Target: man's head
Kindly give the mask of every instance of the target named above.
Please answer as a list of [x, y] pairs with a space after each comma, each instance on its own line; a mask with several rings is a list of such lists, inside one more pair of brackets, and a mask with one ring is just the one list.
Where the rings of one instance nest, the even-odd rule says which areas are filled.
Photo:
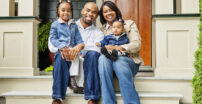
[[87, 2], [81, 12], [82, 16], [82, 18], [81, 18], [83, 22], [87, 25], [92, 25], [92, 24], [95, 20], [97, 18], [98, 12], [98, 6], [93, 2], [88, 2], [88, 4]]

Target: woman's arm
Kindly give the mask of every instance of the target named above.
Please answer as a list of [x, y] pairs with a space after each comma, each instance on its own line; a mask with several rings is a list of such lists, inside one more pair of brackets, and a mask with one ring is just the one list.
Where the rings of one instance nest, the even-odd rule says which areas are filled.
[[141, 47], [141, 38], [137, 27], [135, 23], [131, 20], [129, 20], [125, 21], [125, 23], [126, 25], [124, 27], [128, 35], [129, 41], [131, 41], [127, 44], [122, 45], [120, 46], [126, 50], [126, 52], [131, 53], [135, 53], [139, 52], [139, 51]]

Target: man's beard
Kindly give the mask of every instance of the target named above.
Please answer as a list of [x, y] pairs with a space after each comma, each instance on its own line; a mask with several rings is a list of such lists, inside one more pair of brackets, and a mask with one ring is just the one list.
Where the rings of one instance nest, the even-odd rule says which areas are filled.
[[88, 25], [92, 25], [93, 21], [88, 21], [84, 18], [83, 17], [83, 22]]

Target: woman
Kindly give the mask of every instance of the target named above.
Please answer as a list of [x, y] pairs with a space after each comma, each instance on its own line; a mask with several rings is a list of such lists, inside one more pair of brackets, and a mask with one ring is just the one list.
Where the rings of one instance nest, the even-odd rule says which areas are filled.
[[[141, 38], [135, 23], [131, 20], [126, 20], [124, 26], [125, 30], [128, 35], [128, 36], [130, 43], [119, 46], [114, 46], [110, 45], [106, 46], [107, 50], [111, 50], [115, 49], [118, 50], [125, 51], [129, 53], [129, 57], [123, 56], [118, 56], [118, 58], [115, 62], [107, 58], [103, 55], [100, 56], [99, 61], [99, 72], [101, 83], [102, 92], [103, 104], [116, 104], [116, 98], [115, 93], [113, 87], [113, 74], [115, 73], [118, 79], [122, 97], [124, 101], [124, 104], [140, 104], [140, 102], [139, 97], [134, 85], [134, 77], [138, 71], [139, 69], [140, 64], [142, 64], [142, 60], [139, 54], [139, 52], [141, 45]], [[102, 5], [100, 9], [100, 22], [101, 22], [103, 26], [102, 25], [101, 29], [105, 35], [111, 34], [112, 32], [111, 27], [114, 20], [121, 19], [122, 17], [121, 13], [117, 6], [112, 2], [111, 1], [107, 1], [102, 4]]]

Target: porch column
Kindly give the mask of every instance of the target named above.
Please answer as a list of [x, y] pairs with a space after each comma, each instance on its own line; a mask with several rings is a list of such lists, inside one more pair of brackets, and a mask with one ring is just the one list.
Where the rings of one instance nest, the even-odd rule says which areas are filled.
[[[7, 10], [7, 12], [0, 12], [0, 76], [30, 76], [37, 75], [39, 74], [39, 70], [37, 66], [37, 35], [38, 25], [39, 21], [36, 19], [37, 13], [35, 12], [35, 8], [38, 8], [37, 3], [38, 0], [19, 0], [18, 4], [19, 10], [18, 12], [19, 16], [15, 16], [15, 17], [9, 15], [5, 15], [5, 14], [9, 14], [7, 9], [9, 9], [12, 7], [4, 8], [7, 6], [3, 6], [1, 5], [10, 4], [12, 0], [2, 0], [0, 4], [0, 10]], [[5, 1], [10, 1], [8, 2]]]

